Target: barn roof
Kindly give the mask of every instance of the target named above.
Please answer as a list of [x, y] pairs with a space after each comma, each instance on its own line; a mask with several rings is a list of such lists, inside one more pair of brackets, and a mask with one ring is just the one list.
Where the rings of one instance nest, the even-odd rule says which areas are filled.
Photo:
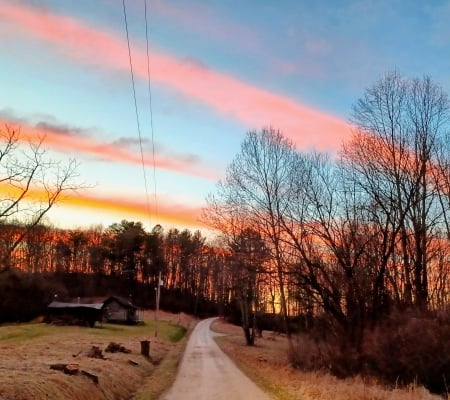
[[[89, 299], [83, 299], [83, 302], [73, 300], [72, 302], [64, 302], [54, 301], [49, 304], [48, 308], [58, 309], [67, 308], [89, 308], [99, 310], [101, 310], [105, 304], [110, 302], [115, 301], [125, 308], [129, 308], [138, 309], [135, 305], [125, 298], [117, 296], [111, 296], [105, 299], [97, 298], [97, 302], [90, 302]], [[98, 301], [102, 299], [104, 301]]]
[[104, 304], [113, 300], [117, 301], [118, 303], [124, 307], [137, 309], [139, 307], [137, 307], [128, 300], [122, 297], [116, 296], [110, 296], [109, 298], [105, 300]]
[[99, 310], [101, 310], [103, 306], [103, 303], [89, 303], [91, 304], [85, 303], [72, 303], [64, 302], [52, 301], [48, 306], [48, 308], [60, 309], [65, 308], [89, 308]]

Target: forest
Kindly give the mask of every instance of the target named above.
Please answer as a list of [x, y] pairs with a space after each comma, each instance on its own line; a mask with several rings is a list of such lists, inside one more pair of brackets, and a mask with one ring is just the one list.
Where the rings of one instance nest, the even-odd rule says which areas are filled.
[[[162, 274], [162, 286], [161, 307], [176, 312], [183, 311], [197, 316], [216, 314], [218, 301], [223, 301], [226, 285], [220, 272], [224, 262], [224, 253], [205, 243], [205, 239], [198, 230], [193, 233], [188, 230], [171, 229], [165, 234], [159, 224], [147, 233], [140, 222], [132, 222], [124, 220], [107, 228], [93, 227], [87, 230], [63, 230], [43, 225], [39, 225], [28, 228], [18, 225], [3, 225], [0, 238], [1, 252], [9, 252], [10, 239], [21, 234], [23, 230], [27, 232], [23, 240], [12, 253], [10, 263], [15, 266], [1, 273], [2, 297], [17, 306], [2, 304], [2, 321], [27, 320], [45, 312], [46, 306], [56, 295], [60, 301], [78, 297], [96, 297], [116, 294], [129, 299], [141, 307], [154, 308], [158, 274]], [[23, 307], [23, 302], [32, 301], [35, 308]], [[22, 300], [20, 288], [24, 291]], [[36, 290], [35, 296], [29, 290]], [[9, 300], [5, 293], [11, 293]], [[43, 300], [39, 305], [38, 298]]]
[[0, 256], [3, 261], [0, 276], [0, 322], [28, 320], [41, 313], [56, 293], [59, 298], [113, 294], [129, 296], [141, 307], [154, 307], [158, 273], [162, 274], [161, 308], [202, 316], [221, 314], [241, 323], [247, 345], [253, 345], [259, 334], [266, 329], [282, 332], [289, 339], [291, 364], [297, 368], [329, 370], [336, 375], [374, 374], [388, 382], [420, 382], [434, 392], [447, 392], [447, 383], [450, 378], [450, 314], [448, 309], [450, 290], [450, 109], [448, 95], [428, 77], [408, 79], [392, 71], [366, 90], [354, 106], [351, 117], [352, 133], [337, 154], [300, 150], [273, 126], [248, 132], [237, 155], [227, 168], [226, 177], [208, 197], [201, 220], [217, 232], [217, 237], [207, 239], [198, 231], [170, 229], [166, 232], [159, 224], [147, 233], [140, 222], [122, 221], [105, 228], [96, 227], [86, 230], [63, 230], [48, 226], [35, 218], [31, 224], [12, 222], [9, 212], [3, 213], [0, 228]]

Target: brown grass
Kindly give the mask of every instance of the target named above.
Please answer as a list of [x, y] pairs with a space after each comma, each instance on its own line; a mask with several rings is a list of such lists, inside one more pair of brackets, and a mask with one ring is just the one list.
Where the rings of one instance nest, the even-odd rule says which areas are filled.
[[275, 398], [285, 400], [301, 399], [306, 400], [422, 400], [437, 400], [442, 398], [430, 394], [425, 388], [412, 385], [406, 388], [388, 388], [371, 381], [365, 380], [359, 377], [340, 380], [326, 373], [317, 372], [313, 373], [295, 369], [289, 366], [287, 342], [284, 337], [267, 333], [262, 338], [258, 338], [254, 347], [246, 346], [241, 328], [227, 323], [220, 319], [214, 322], [213, 329], [218, 332], [226, 335], [217, 338], [218, 344], [235, 362], [247, 375]]
[[[193, 319], [183, 314], [177, 315], [161, 312], [158, 337], [154, 336], [153, 312], [146, 315], [147, 324], [142, 326], [121, 326], [105, 324], [96, 328], [57, 326], [41, 324], [25, 324], [0, 326], [0, 399], [87, 399], [97, 400], [130, 398], [141, 387], [143, 382], [157, 370], [166, 356], [172, 351], [182, 351], [179, 343], [173, 343], [169, 340], [173, 325], [178, 323], [188, 327], [193, 323]], [[53, 363], [78, 363], [80, 370], [85, 370], [98, 376], [99, 380], [98, 385], [82, 374], [71, 376], [49, 368]], [[106, 359], [89, 358], [86, 353], [95, 345], [104, 350], [111, 341], [118, 343], [131, 350], [131, 354], [121, 353], [103, 353]], [[150, 340], [150, 360], [140, 354], [140, 340]], [[130, 360], [139, 363], [132, 366]]]

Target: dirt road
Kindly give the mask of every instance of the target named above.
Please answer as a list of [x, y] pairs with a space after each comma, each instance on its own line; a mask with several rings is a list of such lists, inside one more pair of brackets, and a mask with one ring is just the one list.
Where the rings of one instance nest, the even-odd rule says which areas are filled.
[[161, 400], [238, 400], [243, 399], [250, 400], [270, 400], [271, 398], [260, 389], [234, 365], [232, 361], [222, 352], [213, 339], [214, 333], [209, 329], [214, 317], [199, 322], [192, 333], [186, 348], [175, 383], [167, 393], [162, 396]]

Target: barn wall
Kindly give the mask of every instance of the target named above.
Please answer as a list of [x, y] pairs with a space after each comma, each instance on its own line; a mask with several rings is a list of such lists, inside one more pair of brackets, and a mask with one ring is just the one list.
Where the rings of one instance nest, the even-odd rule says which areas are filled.
[[109, 302], [104, 306], [104, 312], [105, 318], [108, 320], [121, 321], [127, 321], [127, 309], [122, 306], [121, 304], [114, 300], [113, 300]]

